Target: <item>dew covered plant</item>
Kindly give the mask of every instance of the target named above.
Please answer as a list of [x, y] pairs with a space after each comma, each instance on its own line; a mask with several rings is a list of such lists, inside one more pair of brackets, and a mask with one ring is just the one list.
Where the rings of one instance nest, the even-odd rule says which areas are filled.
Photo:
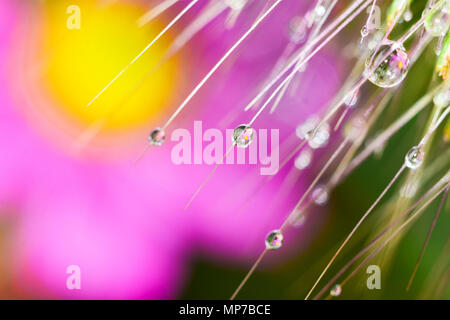
[[[346, 181], [350, 175], [368, 159], [382, 153], [387, 143], [415, 119], [420, 118], [415, 134], [396, 146], [402, 155], [393, 154], [390, 162], [378, 165], [396, 168], [395, 173], [376, 190], [380, 190], [369, 206], [360, 210], [359, 218], [331, 250], [319, 262], [303, 261], [304, 265], [321, 263], [320, 271], [311, 283], [302, 282], [305, 299], [334, 298], [345, 296], [345, 287], [361, 268], [375, 258], [381, 250], [385, 257], [394, 258], [395, 246], [422, 213], [440, 197], [442, 203], [436, 216], [448, 209], [447, 194], [450, 184], [450, 84], [448, 78], [450, 58], [450, 0], [396, 0], [392, 1], [374, 0], [335, 1], [331, 0], [313, 0], [307, 12], [294, 16], [290, 21], [278, 21], [286, 26], [287, 45], [277, 61], [272, 61], [271, 72], [261, 80], [257, 87], [249, 87], [250, 98], [245, 106], [231, 106], [235, 117], [242, 114], [249, 118], [246, 124], [233, 123], [232, 148], [246, 148], [251, 146], [261, 114], [274, 114], [283, 108], [283, 101], [290, 95], [295, 95], [310, 62], [322, 49], [331, 43], [347, 54], [340, 55], [342, 62], [352, 66], [337, 93], [325, 108], [298, 125], [292, 133], [298, 141], [295, 147], [283, 158], [279, 173], [288, 167], [298, 171], [309, 169], [312, 177], [306, 189], [297, 194], [298, 202], [290, 212], [286, 212], [284, 222], [274, 227], [261, 242], [261, 253], [230, 298], [235, 299], [242, 292], [261, 261], [276, 251], [282, 251], [289, 243], [291, 234], [304, 227], [308, 219], [326, 209], [334, 190]], [[200, 10], [190, 23], [194, 28], [186, 27], [169, 52], [169, 56], [180, 50], [198, 32], [223, 13], [227, 13], [226, 28], [231, 29], [239, 17], [254, 17], [240, 37], [193, 87], [163, 125], [150, 131], [148, 150], [155, 146], [162, 146], [173, 121], [187, 113], [194, 98], [226, 62], [235, 57], [238, 48], [244, 47], [248, 38], [270, 26], [264, 25], [264, 21], [280, 7], [291, 0], [203, 0], [209, 3]], [[432, 75], [422, 95], [413, 101], [408, 99], [405, 85], [416, 81], [413, 68], [432, 64]], [[166, 27], [130, 64], [132, 64], [189, 11], [200, 4], [198, 0], [185, 2], [179, 13]], [[89, 108], [95, 108], [95, 101], [100, 95], [107, 94], [109, 85], [127, 71], [128, 65], [89, 103]], [[349, 254], [350, 248], [358, 254], [339, 270], [332, 267]], [[165, 10], [154, 10], [139, 20], [144, 24]], [[216, 166], [188, 203], [187, 208], [202, 188], [208, 188], [207, 181], [218, 167]], [[377, 12], [382, 14], [379, 25], [372, 23]], [[440, 277], [448, 282], [448, 270], [441, 270]], [[399, 100], [408, 101], [408, 108], [399, 108]], [[251, 16], [247, 11], [255, 11], [259, 13]], [[398, 189], [410, 191], [394, 192]], [[268, 206], [272, 199], [266, 199]]]

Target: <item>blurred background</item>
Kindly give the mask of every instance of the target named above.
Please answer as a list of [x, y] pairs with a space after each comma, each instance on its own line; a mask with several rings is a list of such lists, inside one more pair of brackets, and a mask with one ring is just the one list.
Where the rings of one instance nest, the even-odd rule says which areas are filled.
[[[176, 165], [171, 161], [171, 151], [176, 144], [169, 136], [175, 128], [185, 128], [193, 133], [194, 120], [201, 120], [204, 128], [231, 129], [253, 117], [255, 111], [243, 112], [244, 108], [267, 80], [291, 39], [289, 22], [312, 9], [317, 1], [284, 0], [226, 61], [170, 126], [164, 146], [151, 148], [137, 164], [132, 165], [148, 144], [148, 135], [154, 128], [162, 125], [203, 77], [252, 24], [265, 7], [262, 0], [251, 1], [235, 19], [225, 6], [179, 50], [167, 57], [173, 44], [208, 8], [208, 1], [201, 0], [88, 108], [87, 104], [191, 1], [181, 0], [147, 23], [142, 23], [146, 13], [163, 1], [102, 0], [38, 1], [0, 0], [0, 299], [228, 299], [263, 249], [266, 233], [280, 226], [342, 137], [342, 130], [337, 131], [326, 147], [315, 151], [313, 165], [302, 171], [295, 169], [293, 159], [272, 180], [260, 175], [259, 165], [221, 165], [187, 210], [182, 209], [214, 167], [206, 164]], [[303, 299], [326, 264], [351, 229], [384, 188], [403, 162], [405, 153], [420, 140], [433, 109], [431, 104], [328, 194], [327, 204], [313, 207], [304, 224], [286, 231], [283, 248], [269, 253], [239, 294], [239, 299]], [[417, 221], [370, 262], [381, 267], [381, 290], [367, 290], [365, 267], [344, 286], [339, 299], [450, 299], [449, 201], [444, 206], [410, 290], [405, 289], [438, 206], [436, 199]], [[254, 125], [255, 129], [280, 129], [280, 164], [300, 141], [293, 134], [297, 126], [313, 115], [322, 115], [354, 66], [357, 55], [353, 51], [360, 41], [360, 30], [367, 17], [364, 13], [309, 62], [294, 94], [287, 95], [274, 114], [264, 113]], [[406, 176], [396, 184], [357, 233], [321, 283], [320, 288], [386, 225], [392, 215], [427, 191], [449, 169], [448, 143], [440, 128], [427, 153], [425, 166], [428, 175], [413, 198], [405, 198], [402, 188], [407, 182]], [[369, 140], [389, 125], [426, 93], [435, 80], [436, 45], [433, 41], [424, 51], [369, 132]], [[399, 25], [391, 36], [398, 39], [420, 16], [424, 5], [415, 0], [411, 6], [413, 20]], [[72, 265], [80, 266], [81, 290], [67, 289], [67, 268]], [[80, 9], [80, 28], [68, 28], [68, 21], [75, 11], [67, 11], [74, 4]], [[360, 101], [367, 101], [378, 89], [368, 82], [361, 90]], [[332, 19], [351, 2], [345, 1], [336, 6], [331, 15]], [[379, 1], [383, 18], [390, 1]], [[444, 154], [439, 164], [432, 160]]]

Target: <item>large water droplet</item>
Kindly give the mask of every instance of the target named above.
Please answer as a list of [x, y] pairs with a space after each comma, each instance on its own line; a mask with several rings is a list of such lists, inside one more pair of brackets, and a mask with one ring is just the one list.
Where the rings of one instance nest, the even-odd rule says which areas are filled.
[[424, 153], [421, 147], [415, 146], [409, 150], [405, 156], [405, 166], [411, 169], [414, 170], [418, 168], [422, 165], [424, 158]]
[[[369, 81], [380, 87], [392, 87], [398, 85], [405, 77], [408, 71], [410, 62], [407, 54], [404, 48], [399, 44], [389, 41], [380, 45], [378, 51], [373, 55], [372, 53], [366, 60], [366, 73], [369, 74]], [[392, 50], [393, 46], [395, 48], [387, 57], [386, 55]], [[377, 66], [375, 70], [373, 69]]]
[[253, 129], [248, 125], [243, 124], [235, 128], [233, 134], [233, 141], [236, 146], [241, 148], [245, 148], [249, 146], [252, 141], [253, 141], [254, 133]]
[[164, 130], [160, 128], [156, 128], [151, 132], [149, 136], [149, 140], [150, 144], [157, 146], [161, 146], [164, 142], [166, 138], [166, 136]]
[[267, 236], [265, 241], [266, 249], [270, 250], [274, 250], [278, 249], [282, 246], [284, 237], [283, 236], [280, 230], [273, 230], [275, 231], [271, 231]]

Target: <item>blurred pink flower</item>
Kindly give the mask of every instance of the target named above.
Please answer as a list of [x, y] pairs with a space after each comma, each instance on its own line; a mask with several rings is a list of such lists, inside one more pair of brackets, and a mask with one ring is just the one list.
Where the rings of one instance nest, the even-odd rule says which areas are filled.
[[[280, 225], [294, 205], [299, 192], [289, 195], [277, 206], [268, 211], [270, 200], [277, 192], [281, 182], [276, 179], [256, 194], [248, 205], [238, 210], [262, 179], [256, 166], [240, 165], [220, 166], [187, 211], [182, 208], [213, 167], [202, 165], [174, 165], [169, 158], [174, 142], [169, 141], [161, 148], [153, 148], [137, 166], [133, 167], [131, 162], [141, 150], [146, 137], [142, 136], [142, 144], [117, 150], [122, 156], [112, 160], [73, 157], [41, 131], [39, 124], [27, 115], [27, 111], [35, 107], [14, 94], [22, 84], [14, 83], [9, 75], [14, 67], [8, 63], [17, 52], [12, 52], [18, 34], [17, 27], [24, 18], [15, 1], [1, 1], [0, 6], [0, 103], [0, 178], [0, 222], [9, 219], [17, 221], [9, 243], [11, 247], [10, 267], [16, 288], [26, 297], [107, 299], [126, 298], [140, 298], [155, 299], [176, 297], [191, 253], [202, 249], [214, 255], [245, 259], [247, 265], [263, 248], [266, 233]], [[173, 128], [183, 127], [192, 130], [193, 120], [202, 120], [204, 129], [213, 128], [232, 110], [241, 113], [232, 125], [248, 122], [253, 113], [240, 112], [264, 80], [286, 43], [286, 22], [300, 7], [297, 0], [282, 5], [238, 51], [238, 58], [233, 65], [224, 66], [174, 124]], [[332, 58], [322, 55], [312, 61], [299, 89], [300, 94], [286, 99], [275, 116], [264, 116], [255, 123], [255, 128], [281, 128], [281, 142], [299, 123], [325, 103], [337, 87], [338, 77]], [[197, 36], [189, 47], [194, 60], [182, 62], [193, 72], [192, 79], [197, 79], [207, 71], [249, 24], [239, 23], [234, 30], [220, 34], [218, 30], [223, 21], [223, 15]], [[80, 265], [82, 277], [82, 290], [66, 290], [66, 268], [70, 265]], [[49, 128], [56, 136], [62, 128]], [[296, 185], [301, 192], [304, 181]], [[188, 91], [196, 83], [189, 83]]]

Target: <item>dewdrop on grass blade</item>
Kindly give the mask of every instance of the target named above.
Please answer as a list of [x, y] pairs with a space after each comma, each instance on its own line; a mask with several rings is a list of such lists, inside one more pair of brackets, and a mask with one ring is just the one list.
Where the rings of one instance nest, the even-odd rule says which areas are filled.
[[281, 248], [284, 239], [283, 235], [280, 230], [273, 230], [275, 231], [271, 231], [266, 237], [265, 244], [267, 250], [275, 250]]
[[[369, 56], [366, 61], [366, 71], [369, 75], [369, 81], [378, 86], [383, 88], [396, 86], [405, 78], [408, 71], [410, 62], [407, 53], [401, 44], [389, 41], [380, 45], [378, 50], [373, 56]], [[395, 49], [385, 58], [385, 57], [393, 48]]]

